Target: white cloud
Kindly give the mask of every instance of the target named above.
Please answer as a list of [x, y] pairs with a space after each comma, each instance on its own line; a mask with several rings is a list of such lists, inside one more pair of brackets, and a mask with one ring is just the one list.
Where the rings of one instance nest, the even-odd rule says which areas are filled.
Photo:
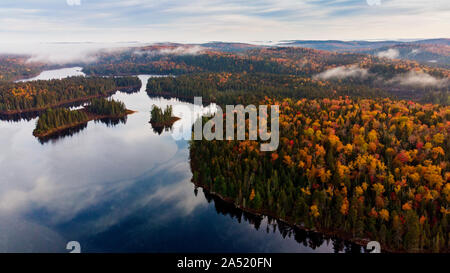
[[391, 49], [389, 49], [385, 51], [381, 51], [376, 54], [379, 57], [385, 58], [394, 59], [398, 58], [400, 54], [399, 51], [400, 50], [389, 48]]
[[406, 86], [412, 86], [425, 87], [429, 86], [442, 88], [447, 86], [448, 87], [450, 83], [449, 79], [441, 78], [437, 78], [430, 75], [424, 72], [418, 71], [409, 71], [409, 72], [395, 77], [388, 82], [391, 83], [395, 83]]
[[144, 54], [152, 56], [159, 55], [196, 55], [202, 53], [202, 51], [206, 50], [206, 48], [200, 46], [194, 45], [196, 46], [186, 45], [182, 45], [173, 47], [170, 46], [159, 48], [158, 47], [149, 49], [144, 47], [145, 48], [139, 48], [134, 51], [133, 54], [138, 55], [144, 55]]
[[30, 57], [27, 62], [40, 62], [52, 64], [62, 64], [60, 65], [75, 63], [90, 63], [96, 61], [98, 52], [116, 52], [128, 47], [141, 46], [144, 44], [119, 43], [121, 44], [115, 43], [28, 43], [30, 44], [14, 43], [8, 44], [4, 43], [0, 43], [0, 52], [10, 54], [22, 54], [31, 56]]
[[369, 74], [368, 70], [363, 68], [361, 68], [356, 65], [351, 65], [353, 66], [342, 66], [330, 69], [320, 73], [320, 74], [315, 75], [314, 78], [318, 79], [322, 79], [326, 80], [331, 79], [342, 79], [350, 77], [357, 78], [367, 78]]
[[170, 54], [175, 55], [196, 55], [202, 52], [202, 51], [206, 49], [200, 46], [178, 46], [180, 47], [170, 48], [164, 48], [158, 51], [159, 54], [168, 55]]
[[93, 62], [97, 59], [94, 55], [89, 52], [84, 52], [80, 51], [76, 52], [70, 52], [70, 54], [66, 54], [68, 52], [61, 51], [57, 52], [45, 52], [33, 53], [31, 57], [26, 62], [32, 63], [37, 62], [55, 64], [59, 64], [64, 65], [62, 64], [77, 63], [89, 63]]

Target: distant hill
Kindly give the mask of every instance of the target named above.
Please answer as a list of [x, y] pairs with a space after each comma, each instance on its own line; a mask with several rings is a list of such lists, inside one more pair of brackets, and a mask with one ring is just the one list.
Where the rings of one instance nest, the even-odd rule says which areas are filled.
[[396, 41], [393, 40], [389, 41], [351, 41], [329, 40], [290, 40], [282, 41], [277, 45], [282, 46], [295, 46], [318, 49], [322, 50], [335, 51], [341, 51], [345, 52], [352, 51], [362, 51], [371, 49], [375, 49], [403, 44], [420, 44], [439, 45], [443, 45], [450, 46], [450, 39], [443, 38], [441, 39], [429, 39], [412, 41], [408, 42]]
[[329, 51], [342, 52], [356, 52], [374, 55], [380, 57], [395, 59], [411, 60], [432, 66], [436, 66], [448, 68], [450, 67], [450, 39], [441, 38], [443, 39], [429, 39], [406, 42], [400, 41], [350, 41], [328, 40], [323, 41], [315, 40], [299, 40], [283, 41], [279, 43], [279, 46], [284, 46], [303, 47]]
[[450, 39], [448, 38], [443, 38], [439, 39], [433, 39], [419, 40], [413, 43], [420, 44], [428, 44], [441, 45], [445, 45], [450, 46]]
[[380, 48], [373, 50], [364, 51], [364, 53], [375, 55], [381, 57], [387, 57], [392, 59], [413, 60], [431, 66], [437, 66], [446, 68], [450, 68], [450, 46], [443, 44], [428, 44], [424, 43], [414, 44], [406, 43], [408, 44], [401, 44], [385, 47]]
[[226, 52], [238, 52], [243, 51], [254, 48], [262, 47], [262, 46], [244, 43], [228, 42], [223, 42], [213, 41], [215, 42], [210, 42], [202, 44], [200, 44], [200, 46], [215, 50], [218, 50]]
[[368, 41], [350, 41], [328, 40], [293, 40], [289, 41], [283, 41], [279, 43], [279, 46], [294, 46], [310, 48], [322, 50], [341, 52], [356, 51], [363, 50], [374, 49], [382, 47], [390, 46], [400, 43], [397, 41], [378, 41], [374, 42]]

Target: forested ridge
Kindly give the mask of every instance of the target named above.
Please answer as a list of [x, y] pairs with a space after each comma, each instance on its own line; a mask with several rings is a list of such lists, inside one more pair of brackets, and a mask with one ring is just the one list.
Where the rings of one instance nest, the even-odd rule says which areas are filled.
[[[395, 60], [357, 53], [341, 53], [297, 47], [263, 47], [245, 50], [239, 53], [213, 51], [206, 49], [194, 54], [163, 54], [164, 50], [173, 50], [173, 47], [168, 46], [161, 48], [135, 48], [122, 51], [99, 55], [97, 61], [86, 66], [83, 71], [90, 75], [134, 75], [138, 73], [167, 74], [179, 75], [206, 72], [216, 73], [221, 72], [236, 72], [286, 74], [304, 76], [311, 76], [329, 69], [342, 66], [356, 65], [363, 68], [369, 69], [369, 72], [390, 78], [398, 74], [417, 69], [422, 70], [434, 76], [449, 77], [448, 69], [432, 67], [408, 60]], [[177, 50], [189, 50], [188, 46], [179, 46]]]
[[42, 71], [45, 66], [39, 63], [31, 63], [27, 62], [29, 56], [15, 55], [0, 55], [0, 82], [4, 82], [13, 81], [21, 79], [28, 78], [38, 75]]
[[114, 61], [103, 63], [88, 65], [83, 71], [91, 75], [121, 75], [144, 74], [170, 74], [175, 75], [205, 72], [238, 72], [249, 71], [273, 73], [294, 73], [294, 71], [284, 66], [268, 60], [253, 60], [249, 58], [229, 53], [225, 53], [215, 54], [189, 55], [162, 55], [155, 57], [151, 54], [151, 58], [139, 60], [142, 56], [137, 57], [129, 56], [125, 62], [114, 62]]
[[344, 85], [337, 83], [311, 79], [312, 78], [290, 75], [284, 75], [260, 73], [202, 73], [191, 75], [183, 75], [176, 77], [149, 78], [147, 85], [147, 93], [152, 96], [165, 95], [191, 99], [195, 96], [201, 96], [204, 101], [213, 101], [221, 104], [234, 103], [240, 103], [244, 104], [255, 103], [267, 96], [274, 98], [327, 98], [345, 95], [353, 97], [367, 97], [371, 98], [380, 97], [389, 97], [389, 93], [379, 88], [370, 88], [361, 84], [350, 84]]

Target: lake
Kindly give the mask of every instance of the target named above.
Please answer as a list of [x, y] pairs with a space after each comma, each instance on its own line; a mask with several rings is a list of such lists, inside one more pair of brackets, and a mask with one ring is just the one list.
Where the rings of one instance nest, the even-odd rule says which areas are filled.
[[45, 80], [60, 79], [73, 76], [85, 76], [85, 75], [82, 71], [82, 67], [69, 67], [71, 68], [66, 68], [51, 70], [44, 71], [42, 72], [37, 76], [32, 78], [20, 80], [16, 82], [24, 82], [40, 80]]
[[[169, 131], [155, 132], [149, 122], [152, 104], [161, 107], [173, 104], [175, 115], [182, 117], [174, 126], [173, 132], [191, 126], [191, 121], [183, 109], [193, 109], [193, 105], [176, 99], [150, 98], [145, 91], [146, 83], [150, 75], [140, 75], [143, 85], [139, 92], [131, 94], [118, 92], [111, 97], [125, 103], [127, 108], [138, 112], [129, 116], [125, 122], [113, 123], [90, 122], [85, 126], [57, 138], [41, 142], [32, 135], [36, 120], [0, 121], [0, 252], [68, 252], [65, 245], [70, 241], [79, 241], [82, 252], [311, 252], [360, 251], [359, 247], [337, 239], [331, 239], [318, 234], [295, 229], [268, 218], [249, 215], [209, 195], [191, 182], [192, 175], [189, 163], [189, 141], [175, 136]], [[71, 76], [58, 71], [46, 72], [44, 79]], [[214, 105], [203, 108], [203, 112], [214, 111]]]

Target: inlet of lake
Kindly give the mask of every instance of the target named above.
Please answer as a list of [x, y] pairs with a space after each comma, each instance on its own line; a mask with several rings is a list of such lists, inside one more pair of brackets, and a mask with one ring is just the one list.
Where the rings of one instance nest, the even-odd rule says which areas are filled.
[[[152, 104], [163, 108], [168, 105], [179, 106], [174, 108], [175, 115], [182, 118], [174, 124], [173, 131], [192, 126], [191, 119], [176, 109], [192, 109], [195, 105], [174, 99], [154, 98], [148, 96], [145, 90], [149, 75], [139, 75], [143, 84], [140, 91], [132, 94], [117, 92], [112, 97], [125, 103], [126, 107], [137, 112], [128, 116], [126, 122], [114, 123], [92, 122], [66, 135], [42, 143], [31, 134], [37, 119], [14, 121], [0, 121], [0, 252], [69, 252], [65, 245], [70, 241], [79, 241], [82, 252], [203, 252], [250, 252], [254, 253], [273, 252], [337, 252], [362, 251], [362, 248], [339, 239], [293, 228], [267, 217], [252, 216], [214, 197], [194, 186], [189, 161], [189, 141], [175, 137], [171, 131], [155, 132], [149, 122]], [[68, 68], [44, 72], [35, 79], [60, 78], [73, 75], [80, 75], [80, 68]], [[204, 107], [205, 112], [210, 111], [213, 107]]]

